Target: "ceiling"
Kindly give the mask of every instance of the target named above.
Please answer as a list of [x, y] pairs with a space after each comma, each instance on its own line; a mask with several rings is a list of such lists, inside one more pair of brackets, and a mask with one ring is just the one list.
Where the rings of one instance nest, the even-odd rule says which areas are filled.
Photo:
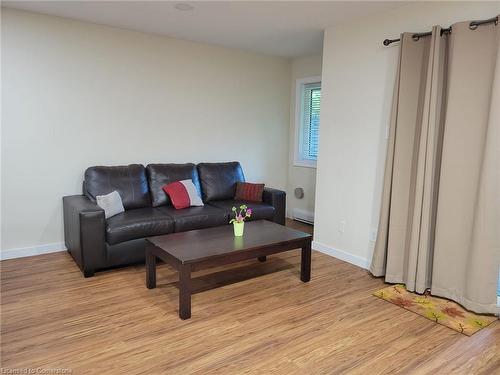
[[69, 18], [89, 22], [168, 36], [193, 41], [213, 44], [250, 51], [289, 58], [322, 53], [323, 31], [326, 27], [349, 21], [400, 6], [400, 3], [388, 1], [384, 2], [372, 1], [359, 2], [273, 1], [193, 1], [187, 3], [193, 6], [193, 10], [183, 11], [174, 7], [181, 2], [159, 1], [2, 1], [2, 6]]

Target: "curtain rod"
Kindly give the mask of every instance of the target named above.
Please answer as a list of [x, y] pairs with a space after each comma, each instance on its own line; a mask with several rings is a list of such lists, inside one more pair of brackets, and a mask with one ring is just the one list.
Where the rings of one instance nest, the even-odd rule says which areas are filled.
[[[493, 23], [496, 25], [498, 24], [498, 16], [492, 18], [484, 20], [479, 20], [471, 21], [469, 25], [470, 30], [475, 30], [480, 25], [486, 24]], [[416, 33], [412, 35], [413, 40], [417, 41], [422, 37], [429, 36], [433, 33], [431, 32], [426, 32], [422, 33]], [[390, 45], [392, 43], [400, 41], [400, 37], [396, 39], [386, 39], [383, 41], [383, 45], [386, 46]], [[445, 29], [441, 29], [441, 35], [449, 33], [451, 33], [452, 28], [451, 26]]]

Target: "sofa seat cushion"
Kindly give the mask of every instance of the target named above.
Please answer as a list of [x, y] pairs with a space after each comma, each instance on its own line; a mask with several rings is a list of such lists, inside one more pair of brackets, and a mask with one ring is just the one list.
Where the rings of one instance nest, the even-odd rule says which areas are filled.
[[170, 216], [156, 208], [148, 207], [143, 208], [128, 210], [106, 220], [106, 240], [108, 244], [113, 245], [130, 240], [171, 233], [174, 231], [174, 221]]
[[226, 212], [230, 219], [234, 217], [232, 210], [233, 205], [239, 210], [239, 207], [243, 204], [247, 205], [248, 208], [252, 209], [252, 216], [248, 220], [259, 220], [264, 219], [273, 220], [275, 208], [271, 205], [265, 203], [244, 201], [226, 200], [221, 201], [215, 201], [208, 203], [211, 205], [222, 209]]
[[165, 206], [157, 208], [169, 216], [174, 220], [174, 228], [175, 232], [179, 232], [216, 226], [225, 225], [229, 222], [227, 213], [225, 210], [207, 205], [203, 206], [195, 206], [182, 209], [176, 209], [171, 206]]

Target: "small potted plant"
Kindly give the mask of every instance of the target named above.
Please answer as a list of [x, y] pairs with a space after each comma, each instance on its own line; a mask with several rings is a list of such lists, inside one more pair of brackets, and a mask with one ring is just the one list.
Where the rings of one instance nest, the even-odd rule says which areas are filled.
[[241, 205], [239, 208], [239, 212], [236, 207], [232, 207], [232, 212], [234, 213], [235, 217], [235, 218], [230, 220], [230, 224], [231, 222], [233, 224], [234, 234], [237, 237], [243, 236], [244, 230], [244, 222], [246, 218], [250, 218], [252, 213], [252, 210], [245, 205]]

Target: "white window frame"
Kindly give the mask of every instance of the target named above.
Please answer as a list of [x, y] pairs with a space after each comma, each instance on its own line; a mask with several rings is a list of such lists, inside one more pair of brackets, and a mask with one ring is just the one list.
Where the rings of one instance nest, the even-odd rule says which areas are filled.
[[304, 159], [302, 156], [301, 148], [303, 144], [302, 140], [303, 134], [301, 130], [302, 125], [302, 121], [304, 96], [304, 87], [306, 84], [317, 83], [321, 83], [321, 76], [314, 76], [310, 77], [302, 78], [296, 80], [295, 95], [296, 100], [295, 105], [295, 128], [294, 151], [294, 166], [312, 168], [316, 168], [317, 164], [317, 160]]

